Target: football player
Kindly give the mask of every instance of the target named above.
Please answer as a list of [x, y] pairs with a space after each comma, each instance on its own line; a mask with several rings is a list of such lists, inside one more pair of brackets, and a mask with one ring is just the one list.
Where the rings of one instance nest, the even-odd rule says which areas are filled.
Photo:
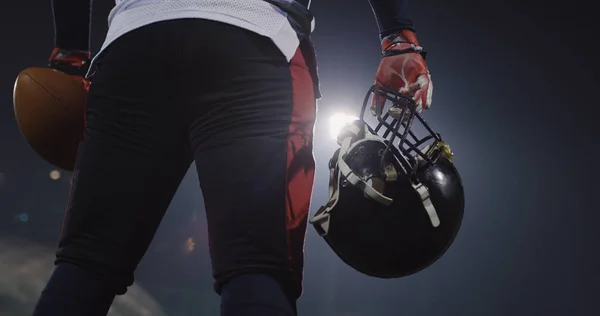
[[[213, 0], [209, 1], [117, 0], [108, 18], [109, 28], [102, 48], [92, 61], [89, 44], [91, 1], [52, 0], [55, 29], [55, 45], [50, 58], [50, 66], [71, 74], [89, 88], [85, 131], [78, 153], [67, 210], [56, 253], [55, 268], [35, 308], [35, 316], [106, 315], [115, 296], [124, 294], [134, 280], [134, 272], [149, 245], [174, 194], [191, 163], [195, 162], [205, 203], [215, 290], [221, 297], [221, 315], [296, 315], [296, 302], [302, 291], [304, 244], [314, 176], [313, 135], [317, 100], [320, 96], [315, 57], [310, 40], [313, 23], [309, 0]], [[432, 91], [431, 80], [404, 0], [369, 0], [379, 27], [383, 56], [375, 78], [376, 83], [412, 97], [421, 110], [430, 107]]]

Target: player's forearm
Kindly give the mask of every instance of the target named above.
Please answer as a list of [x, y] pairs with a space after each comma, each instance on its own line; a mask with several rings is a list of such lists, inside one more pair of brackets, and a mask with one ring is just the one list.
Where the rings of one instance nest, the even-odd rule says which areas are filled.
[[90, 33], [91, 11], [92, 0], [52, 0], [52, 5], [55, 30], [55, 46], [63, 49], [72, 50], [77, 50], [90, 51]]
[[408, 29], [414, 31], [414, 27], [412, 22], [408, 17], [408, 0], [369, 0], [369, 1], [378, 24], [381, 40], [386, 36], [404, 29]]

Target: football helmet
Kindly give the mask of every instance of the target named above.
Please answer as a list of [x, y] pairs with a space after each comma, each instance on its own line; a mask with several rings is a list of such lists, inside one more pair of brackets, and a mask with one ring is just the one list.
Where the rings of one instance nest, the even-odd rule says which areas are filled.
[[[430, 128], [420, 114], [414, 101], [408, 97], [374, 84], [366, 95], [359, 119], [345, 126], [336, 138], [339, 145], [329, 163], [330, 174], [329, 199], [309, 221], [340, 258], [351, 267], [367, 275], [383, 278], [395, 278], [413, 274], [429, 266], [442, 256], [452, 243], [461, 225], [464, 209], [464, 191], [460, 176], [452, 161], [453, 155], [448, 144]], [[375, 105], [371, 109], [377, 120], [376, 128], [372, 128], [364, 121], [365, 110], [371, 96]], [[414, 123], [420, 123], [427, 135], [421, 138], [416, 135]]]

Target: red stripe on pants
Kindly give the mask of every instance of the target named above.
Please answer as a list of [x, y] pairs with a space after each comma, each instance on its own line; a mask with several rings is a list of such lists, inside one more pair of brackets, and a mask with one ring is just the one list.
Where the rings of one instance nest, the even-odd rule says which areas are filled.
[[293, 109], [287, 142], [288, 146], [287, 161], [286, 219], [289, 256], [295, 276], [299, 278], [298, 282], [302, 282], [305, 236], [314, 179], [315, 163], [313, 152], [313, 132], [316, 114], [316, 104], [313, 81], [301, 51], [298, 49], [290, 64], [293, 87]]

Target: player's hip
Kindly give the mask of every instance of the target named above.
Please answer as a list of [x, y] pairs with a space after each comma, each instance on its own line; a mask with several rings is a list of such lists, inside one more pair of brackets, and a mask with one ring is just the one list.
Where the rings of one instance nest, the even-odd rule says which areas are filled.
[[[113, 9], [109, 17], [109, 30], [98, 56], [109, 46], [120, 37], [132, 31], [150, 24], [163, 21], [181, 19], [202, 19], [216, 21], [236, 26], [266, 37], [270, 38], [286, 57], [290, 60], [294, 54], [299, 42], [295, 32], [284, 14], [272, 5], [262, 0], [251, 0], [243, 1], [231, 0], [205, 1], [199, 2], [195, 1], [169, 2], [150, 0], [138, 0], [136, 1], [122, 2]], [[201, 35], [190, 31], [190, 35], [197, 36]]]

